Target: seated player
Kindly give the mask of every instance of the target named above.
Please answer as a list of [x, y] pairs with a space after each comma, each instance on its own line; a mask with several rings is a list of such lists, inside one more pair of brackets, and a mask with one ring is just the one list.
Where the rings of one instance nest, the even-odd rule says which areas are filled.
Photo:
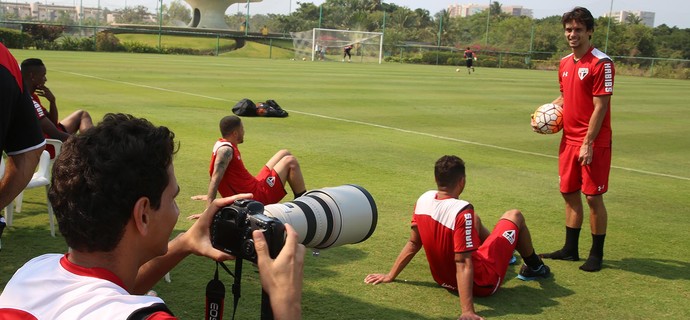
[[[36, 113], [40, 123], [41, 128], [46, 138], [58, 139], [64, 142], [71, 135], [87, 130], [94, 126], [89, 112], [82, 110], [78, 110], [59, 121], [58, 109], [55, 96], [45, 84], [47, 80], [46, 74], [47, 70], [42, 60], [35, 58], [30, 58], [23, 61], [21, 65], [21, 70], [26, 88], [31, 95]], [[49, 103], [49, 109], [46, 109], [42, 104], [39, 96], [44, 97]]]
[[[286, 193], [284, 186], [285, 181], [289, 184], [296, 198], [307, 192], [298, 160], [287, 150], [280, 150], [267, 162], [257, 176], [251, 175], [245, 167], [238, 147], [244, 140], [244, 128], [240, 118], [233, 115], [224, 117], [220, 122], [220, 129], [222, 136], [214, 146], [209, 171], [211, 177], [207, 194], [191, 197], [196, 200], [206, 200], [208, 207], [220, 192], [222, 197], [226, 197], [241, 193], [253, 193], [253, 199], [266, 205], [276, 203], [282, 200]], [[192, 215], [192, 219], [199, 215]]]
[[458, 199], [466, 185], [465, 164], [461, 159], [455, 156], [444, 156], [435, 163], [435, 175], [437, 190], [427, 191], [417, 200], [412, 218], [410, 237], [388, 274], [369, 274], [363, 281], [373, 284], [393, 282], [423, 246], [434, 281], [450, 291], [458, 292], [462, 312], [461, 319], [484, 319], [476, 314], [473, 302], [473, 296], [488, 296], [494, 294], [499, 288], [503, 281], [514, 250], [518, 250], [524, 262], [517, 277], [524, 281], [549, 277], [550, 270], [535, 252], [524, 217], [519, 210], [513, 209], [504, 213], [492, 232], [485, 228], [470, 202]]

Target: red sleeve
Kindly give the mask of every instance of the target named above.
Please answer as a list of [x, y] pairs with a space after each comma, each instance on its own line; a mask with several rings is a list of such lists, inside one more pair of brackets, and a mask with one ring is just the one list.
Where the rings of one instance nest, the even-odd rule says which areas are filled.
[[595, 65], [595, 73], [594, 83], [592, 87], [592, 95], [594, 96], [613, 95], [613, 86], [615, 70], [612, 61], [608, 59], [604, 59]]
[[471, 205], [469, 205], [457, 214], [453, 233], [454, 245], [454, 252], [459, 253], [467, 252], [477, 250], [480, 245], [480, 238], [476, 227], [475, 214]]
[[150, 315], [146, 320], [177, 320], [178, 318], [169, 314], [169, 313], [163, 311], [159, 311]]

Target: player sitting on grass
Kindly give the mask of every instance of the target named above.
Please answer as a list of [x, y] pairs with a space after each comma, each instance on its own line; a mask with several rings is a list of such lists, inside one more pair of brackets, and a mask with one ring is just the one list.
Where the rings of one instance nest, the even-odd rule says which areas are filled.
[[524, 262], [517, 277], [525, 281], [548, 277], [551, 271], [536, 254], [532, 244], [531, 236], [522, 213], [515, 209], [505, 212], [491, 233], [482, 223], [469, 202], [458, 199], [466, 185], [465, 166], [463, 160], [455, 156], [443, 156], [436, 162], [435, 171], [437, 190], [427, 191], [417, 200], [412, 218], [410, 238], [400, 253], [388, 274], [369, 274], [363, 281], [373, 284], [393, 282], [423, 246], [434, 281], [451, 292], [458, 292], [462, 311], [461, 319], [483, 319], [474, 312], [473, 296], [488, 296], [494, 294], [502, 283], [514, 250], [519, 252]]

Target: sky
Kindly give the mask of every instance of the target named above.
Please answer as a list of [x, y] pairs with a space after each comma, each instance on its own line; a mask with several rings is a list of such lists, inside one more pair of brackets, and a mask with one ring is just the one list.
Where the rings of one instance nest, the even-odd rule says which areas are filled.
[[[582, 6], [588, 8], [595, 17], [604, 16], [612, 8], [613, 12], [622, 10], [655, 12], [655, 26], [666, 24], [671, 27], [676, 26], [683, 29], [690, 28], [690, 0], [583, 0], [579, 1], [565, 0], [496, 0], [504, 6], [514, 5], [532, 9], [534, 18], [542, 18], [555, 15], [560, 15], [576, 6]], [[101, 6], [116, 9], [131, 6], [144, 5], [151, 11], [155, 10], [159, 1], [155, 0], [31, 0], [50, 4], [79, 5], [97, 7], [99, 2]], [[323, 0], [263, 0], [259, 2], [253, 2], [249, 4], [250, 14], [263, 13], [287, 14], [298, 7], [297, 1], [306, 3], [311, 2], [318, 5], [324, 2]], [[383, 0], [385, 2], [407, 7], [411, 9], [423, 8], [429, 10], [433, 14], [455, 4], [489, 4], [492, 0], [472, 0], [464, 1], [442, 0]], [[230, 14], [238, 12], [246, 13], [246, 2], [231, 5], [226, 13]], [[163, 3], [169, 3], [173, 0], [163, 0]]]

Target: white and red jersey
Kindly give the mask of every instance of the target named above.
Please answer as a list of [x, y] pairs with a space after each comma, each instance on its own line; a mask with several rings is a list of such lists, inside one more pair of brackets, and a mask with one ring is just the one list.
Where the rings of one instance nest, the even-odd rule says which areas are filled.
[[[123, 287], [122, 281], [114, 274], [106, 269], [98, 268], [86, 268], [73, 264], [68, 260], [67, 255], [57, 254], [47, 254], [32, 259], [16, 272], [7, 284], [0, 296], [0, 319], [14, 320], [45, 319], [62, 319], [66, 320], [81, 319], [125, 319], [135, 311], [157, 304], [163, 304], [163, 300], [157, 297], [149, 296], [131, 295]], [[170, 314], [163, 312], [157, 312], [146, 318], [151, 320], [176, 319]]]
[[[579, 60], [575, 61], [573, 53], [561, 59], [559, 70], [559, 78], [560, 90], [564, 98], [563, 113], [564, 124], [563, 135], [563, 141], [568, 144], [580, 146], [585, 138], [594, 109], [593, 99], [595, 96], [612, 95], [615, 71], [612, 60], [605, 54], [593, 47]], [[611, 141], [610, 100], [608, 110], [605, 116], [599, 132], [593, 143], [593, 146], [610, 147]]]
[[480, 245], [480, 238], [475, 223], [475, 216], [473, 207], [469, 202], [453, 198], [437, 199], [437, 190], [426, 191], [417, 201], [412, 219], [412, 226], [417, 226], [433, 278], [440, 285], [446, 288], [454, 290], [457, 288], [455, 253], [476, 251]]

